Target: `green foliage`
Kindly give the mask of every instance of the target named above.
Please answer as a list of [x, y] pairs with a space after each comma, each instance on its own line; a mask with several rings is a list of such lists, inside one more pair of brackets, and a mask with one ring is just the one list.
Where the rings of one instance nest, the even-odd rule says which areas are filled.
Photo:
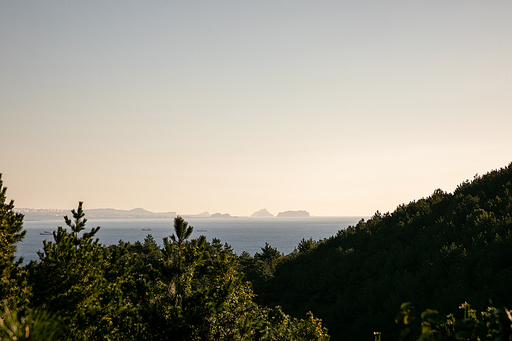
[[80, 203], [77, 211], [72, 212], [75, 219], [74, 225], [66, 216], [65, 219], [72, 232], [60, 227], [54, 233], [54, 242], [43, 241], [43, 252], [39, 251], [40, 263], [32, 262], [29, 266], [29, 281], [33, 288], [34, 295], [31, 302], [33, 306], [47, 310], [57, 315], [65, 326], [64, 337], [76, 340], [98, 339], [109, 336], [113, 339], [126, 321], [127, 299], [122, 289], [130, 279], [129, 273], [133, 262], [125, 259], [127, 252], [126, 247], [122, 245], [115, 248], [103, 248], [98, 240], [93, 238], [99, 227], [95, 228], [79, 236], [78, 233], [84, 230], [86, 219], [83, 218], [82, 203]]
[[[208, 243], [205, 237], [190, 239], [193, 228], [179, 216], [174, 220], [174, 234], [163, 239], [163, 247], [159, 247], [151, 234], [142, 242], [103, 246], [94, 237], [100, 227], [85, 231], [86, 222], [81, 201], [71, 218], [65, 217], [67, 228], [58, 227], [52, 242], [44, 242], [39, 261], [24, 267], [14, 262], [15, 246], [23, 237], [22, 224], [23, 216], [13, 211], [13, 202], [6, 204], [5, 191], [0, 180], [0, 294], [7, 299], [0, 327], [4, 337], [37, 337], [45, 327], [48, 332], [62, 332], [62, 340], [328, 340], [327, 327], [335, 340], [506, 340], [510, 341], [512, 317], [506, 308], [485, 310], [490, 298], [498, 306], [512, 306], [512, 295], [509, 289], [512, 278], [512, 165], [505, 168], [462, 183], [452, 195], [437, 189], [430, 197], [398, 206], [394, 212], [382, 214], [377, 211], [373, 217], [322, 241], [302, 240], [293, 253], [285, 256], [267, 243], [253, 258], [247, 253], [236, 256], [230, 246], [215, 239]], [[423, 312], [418, 317], [412, 304], [403, 304], [398, 326], [392, 323], [396, 308], [402, 301], [411, 301]], [[460, 319], [448, 314], [466, 300], [473, 302], [476, 311], [463, 304], [464, 314]]]
[[31, 298], [31, 289], [26, 280], [27, 273], [26, 269], [20, 267], [22, 260], [14, 262], [17, 243], [21, 242], [26, 233], [23, 229], [23, 215], [14, 211], [14, 201], [6, 202], [6, 189], [3, 185], [0, 173], [0, 296], [3, 300], [3, 312], [0, 312], [0, 340], [51, 340], [58, 336], [60, 332], [59, 324], [48, 312], [33, 310], [27, 307]]
[[[84, 218], [85, 214], [82, 208], [83, 204], [83, 202], [79, 202], [78, 208], [75, 212], [74, 208], [71, 212], [73, 213], [74, 223], [72, 221], [67, 215], [63, 217], [66, 223], [66, 224], [77, 237], [78, 233], [85, 229], [85, 225], [87, 221], [88, 220]], [[91, 236], [92, 236], [99, 230], [99, 226], [97, 229], [93, 229], [91, 232]]]
[[28, 309], [23, 316], [19, 317], [19, 313], [14, 310], [10, 310], [5, 304], [4, 311], [0, 316], [0, 340], [10, 340], [15, 341], [19, 340], [34, 341], [38, 341], [57, 340], [62, 332], [62, 328], [55, 318], [50, 314], [44, 311], [36, 311]]
[[187, 222], [181, 217], [177, 216], [174, 221], [174, 228], [175, 234], [171, 235], [171, 240], [176, 244], [178, 245], [178, 248], [181, 247], [182, 243], [189, 238], [193, 231], [193, 227], [189, 226]]
[[[336, 235], [313, 245], [304, 240], [300, 243], [298, 252], [277, 259], [273, 270], [262, 276], [255, 276], [249, 259], [244, 260], [259, 303], [268, 306], [280, 305], [287, 314], [298, 317], [309, 311], [322, 319], [334, 340], [373, 340], [375, 336], [369, 331], [379, 331], [383, 340], [398, 339], [399, 332], [392, 322], [395, 315], [395, 309], [402, 301], [412, 301], [422, 310], [435, 306], [443, 316], [456, 309], [462, 301], [471, 301], [477, 310], [484, 310], [490, 299], [498, 305], [512, 306], [512, 293], [509, 288], [512, 280], [512, 165], [463, 183], [452, 194], [437, 190], [429, 197], [398, 206], [394, 212], [383, 214], [377, 211], [373, 217], [341, 231]], [[256, 261], [252, 267], [259, 267]]]
[[17, 245], [24, 238], [26, 231], [22, 230], [23, 224], [23, 215], [14, 211], [14, 200], [7, 202], [6, 192], [7, 188], [3, 187], [2, 174], [0, 174], [0, 298], [6, 298], [9, 300], [8, 305], [11, 306], [19, 304], [28, 299], [28, 292], [24, 287], [22, 281], [23, 270], [19, 269], [18, 266], [21, 262], [21, 260], [17, 263], [14, 262]]
[[465, 313], [458, 319], [452, 314], [445, 316], [434, 310], [428, 309], [422, 312], [419, 319], [416, 315], [414, 306], [410, 303], [405, 303], [401, 305], [401, 310], [395, 321], [402, 327], [399, 341], [413, 340], [422, 341], [453, 341], [458, 340], [477, 341], [481, 340], [498, 341], [508, 341], [512, 340], [512, 314], [507, 308], [499, 309], [490, 307], [478, 314], [476, 310], [472, 309], [467, 302], [458, 307]]
[[[31, 304], [34, 308], [43, 309], [57, 316], [63, 327], [62, 340], [161, 340], [165, 339], [180, 340], [328, 340], [327, 330], [322, 326], [321, 321], [310, 314], [304, 320], [290, 317], [277, 308], [263, 308], [254, 303], [254, 295], [248, 282], [244, 282], [238, 259], [228, 244], [223, 245], [216, 238], [209, 244], [204, 236], [197, 239], [189, 239], [193, 228], [179, 216], [174, 220], [174, 235], [163, 238], [163, 248], [159, 247], [152, 236], [148, 234], [143, 243], [130, 244], [120, 241], [117, 245], [103, 246], [93, 239], [99, 227], [86, 233], [82, 202], [77, 209], [72, 211], [74, 220], [64, 217], [69, 230], [59, 227], [54, 234], [54, 242], [44, 242], [39, 262], [30, 262], [28, 280], [34, 292]], [[270, 262], [282, 255], [277, 250], [268, 246], [263, 251], [261, 261]]]
[[254, 261], [256, 262], [256, 268], [258, 272], [258, 276], [266, 280], [272, 277], [281, 256], [283, 256], [282, 253], [277, 250], [277, 248], [273, 247], [268, 243], [265, 243], [265, 246], [261, 248], [262, 252], [260, 253], [257, 252], [254, 257]]
[[308, 253], [316, 247], [318, 243], [311, 238], [310, 238], [307, 240], [303, 238], [299, 243], [297, 247], [297, 251], [302, 254]]

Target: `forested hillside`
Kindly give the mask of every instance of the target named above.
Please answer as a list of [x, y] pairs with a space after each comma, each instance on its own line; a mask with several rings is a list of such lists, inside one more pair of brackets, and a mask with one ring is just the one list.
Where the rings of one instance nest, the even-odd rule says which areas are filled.
[[512, 163], [507, 167], [464, 182], [451, 194], [436, 189], [429, 197], [398, 206], [394, 212], [382, 214], [377, 211], [373, 217], [321, 242], [303, 240], [296, 252], [286, 256], [276, 255], [269, 261], [261, 261], [262, 255], [269, 254], [270, 245], [252, 260], [245, 258], [246, 270], [253, 282], [259, 303], [271, 306], [280, 305], [285, 312], [297, 317], [310, 310], [323, 320], [333, 340], [374, 340], [373, 331], [382, 332], [382, 340], [398, 339], [399, 328], [393, 323], [402, 302], [413, 302], [417, 309], [435, 308], [444, 316], [450, 312], [457, 313], [459, 306], [466, 301], [479, 311], [491, 305], [512, 307]]
[[6, 191], [0, 179], [0, 340], [329, 340], [415, 340], [422, 335], [422, 340], [512, 340], [512, 313], [504, 307], [512, 307], [512, 162], [508, 167], [465, 181], [451, 194], [436, 189], [431, 196], [399, 206], [393, 213], [377, 214], [322, 241], [303, 240], [291, 254], [284, 255], [267, 243], [254, 257], [245, 252], [240, 255], [234, 254], [230, 246], [218, 240], [190, 239], [192, 228], [180, 217], [176, 217], [161, 248], [150, 235], [142, 242], [104, 246], [94, 237], [100, 227], [88, 229], [81, 202], [65, 221], [66, 227], [56, 230], [53, 242], [45, 242], [38, 261], [22, 266], [14, 261], [16, 246], [23, 238], [23, 215], [14, 211], [14, 203], [6, 200]]

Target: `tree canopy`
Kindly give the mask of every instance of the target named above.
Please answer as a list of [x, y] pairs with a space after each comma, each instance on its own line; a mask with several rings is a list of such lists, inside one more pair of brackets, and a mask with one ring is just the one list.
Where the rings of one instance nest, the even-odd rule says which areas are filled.
[[339, 231], [337, 235], [314, 244], [303, 240], [299, 246], [299, 251], [278, 259], [273, 273], [252, 279], [259, 304], [282, 306], [283, 311], [296, 317], [310, 310], [322, 319], [329, 330], [333, 340], [374, 340], [373, 331], [382, 332], [382, 340], [397, 339], [398, 331], [393, 321], [402, 302], [413, 302], [419, 311], [434, 307], [443, 315], [457, 311], [462, 302], [469, 302], [476, 310], [483, 311], [490, 305], [512, 307], [512, 293], [509, 288], [512, 281], [512, 164], [506, 167], [464, 182], [451, 194], [437, 189], [429, 197], [398, 206], [395, 211], [382, 214], [378, 211], [367, 221], [362, 220], [355, 226]]

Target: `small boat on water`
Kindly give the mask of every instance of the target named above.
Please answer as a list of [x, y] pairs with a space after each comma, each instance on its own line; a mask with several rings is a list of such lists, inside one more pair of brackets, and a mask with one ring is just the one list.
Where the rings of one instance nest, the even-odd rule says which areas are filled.
[[207, 230], [203, 229], [198, 229], [197, 232], [207, 232]]
[[149, 228], [143, 228], [142, 231], [151, 231], [151, 229]]
[[39, 234], [42, 235], [52, 235], [53, 233], [53, 232], [48, 230], [44, 230], [44, 231]]

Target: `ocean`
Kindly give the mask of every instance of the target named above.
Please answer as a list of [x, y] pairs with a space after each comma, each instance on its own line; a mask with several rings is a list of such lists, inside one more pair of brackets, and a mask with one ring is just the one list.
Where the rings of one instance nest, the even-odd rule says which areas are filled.
[[[260, 251], [266, 242], [285, 254], [291, 253], [302, 239], [308, 239], [321, 240], [337, 234], [338, 231], [357, 224], [361, 217], [311, 217], [307, 218], [191, 218], [185, 220], [195, 228], [190, 238], [196, 238], [203, 234], [209, 242], [214, 238], [220, 239], [223, 244], [228, 243], [238, 255], [245, 251], [252, 255]], [[101, 226], [100, 231], [96, 235], [102, 245], [118, 244], [120, 240], [133, 243], [137, 241], [143, 242], [146, 236], [150, 233], [161, 247], [163, 243], [162, 238], [173, 234], [173, 219], [110, 219], [96, 220], [92, 219], [87, 221], [85, 231], [90, 231], [91, 227]], [[56, 221], [24, 221], [24, 228], [27, 232], [23, 242], [18, 244], [17, 257], [24, 257], [24, 265], [32, 260], [38, 260], [37, 251], [43, 248], [43, 240], [53, 241], [53, 235], [43, 235], [42, 232], [56, 230], [58, 226], [66, 226], [63, 219]]]

